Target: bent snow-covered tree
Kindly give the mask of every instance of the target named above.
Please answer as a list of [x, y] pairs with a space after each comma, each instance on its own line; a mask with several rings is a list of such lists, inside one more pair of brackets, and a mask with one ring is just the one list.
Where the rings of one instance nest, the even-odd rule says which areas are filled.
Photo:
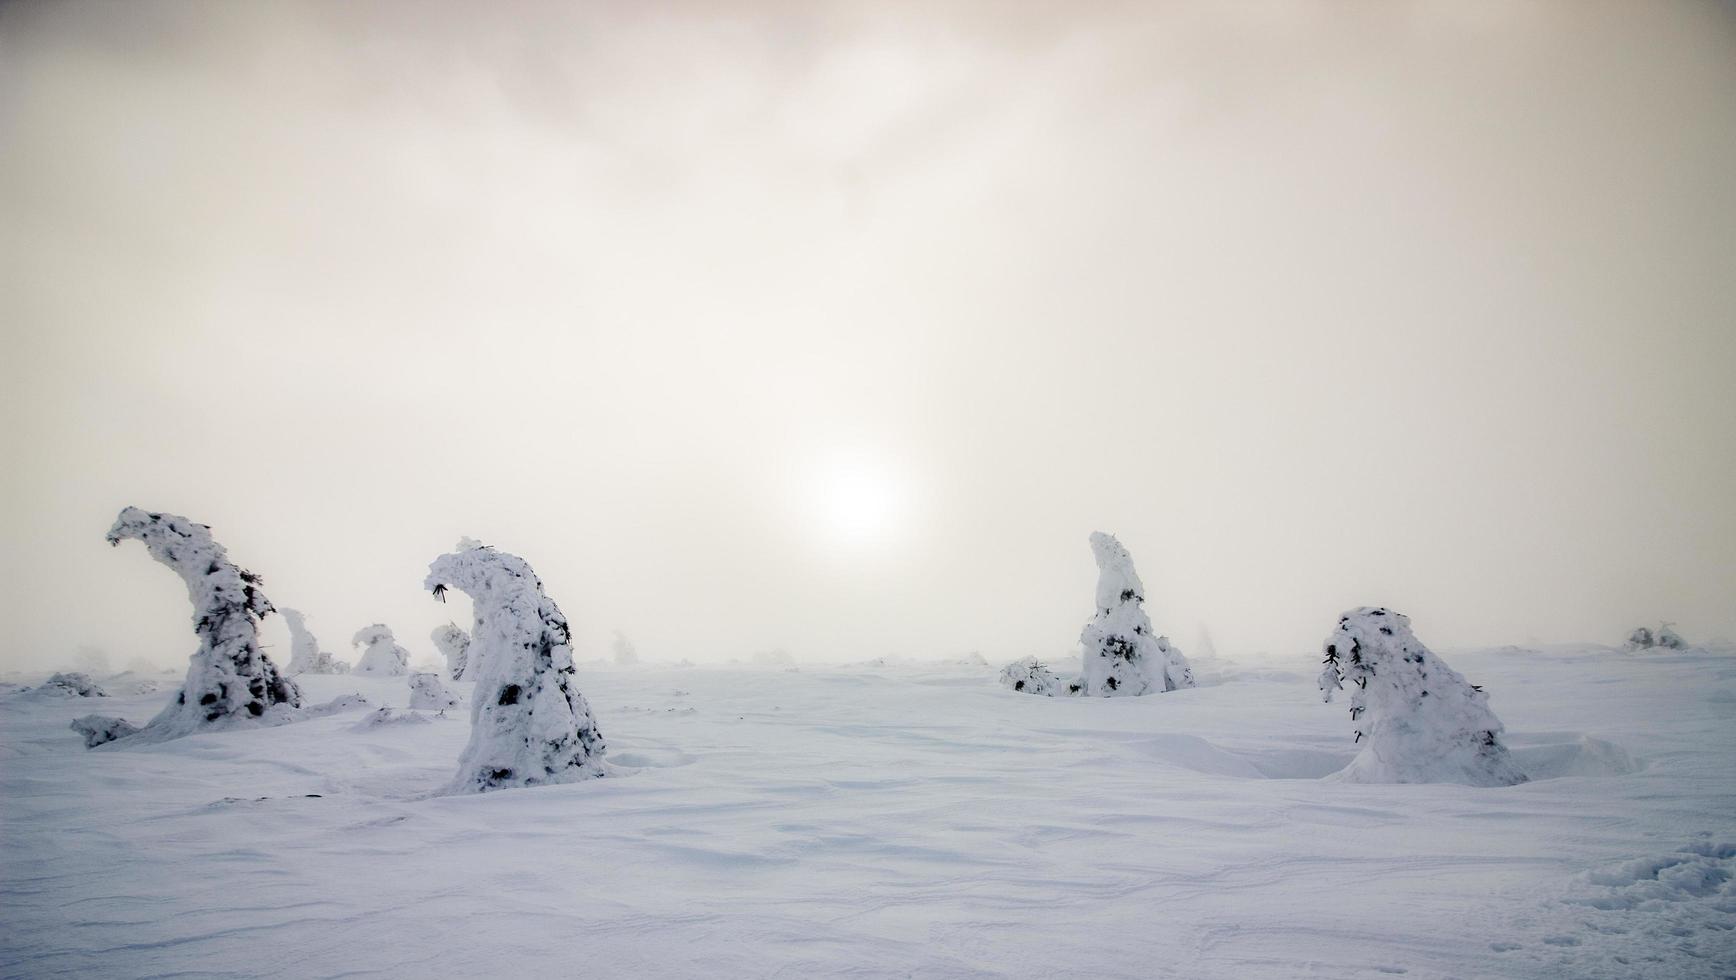
[[1142, 606], [1145, 591], [1128, 552], [1113, 535], [1095, 531], [1089, 538], [1099, 570], [1094, 617], [1085, 625], [1081, 637], [1083, 659], [1081, 680], [1086, 696], [1134, 696], [1193, 687], [1195, 683], [1187, 661], [1165, 636], [1154, 635], [1151, 623]]
[[[182, 691], [144, 728], [119, 740], [124, 743], [155, 742], [259, 719], [301, 706], [300, 689], [263, 653], [257, 629], [261, 617], [275, 610], [260, 588], [260, 578], [234, 565], [206, 527], [181, 516], [124, 508], [105, 538], [114, 546], [127, 539], [141, 540], [153, 558], [177, 572], [186, 584], [194, 610], [193, 624], [201, 645], [192, 656]], [[100, 727], [101, 718], [86, 727]]]
[[285, 607], [278, 610], [285, 620], [291, 636], [291, 657], [287, 669], [289, 675], [308, 674], [340, 674], [348, 671], [347, 663], [337, 660], [328, 652], [321, 651], [317, 640], [306, 627], [304, 615], [296, 609]]
[[1361, 752], [1334, 778], [1363, 783], [1457, 783], [1478, 786], [1506, 786], [1527, 780], [1500, 739], [1503, 725], [1486, 705], [1487, 695], [1439, 659], [1414, 637], [1407, 617], [1380, 607], [1363, 607], [1346, 613], [1324, 644], [1325, 665], [1318, 682], [1327, 703], [1351, 681], [1350, 715]]
[[457, 588], [472, 596], [475, 618], [469, 651], [477, 673], [471, 711], [472, 731], [450, 791], [469, 792], [577, 781], [601, 776], [604, 743], [585, 698], [575, 688], [569, 624], [528, 563], [517, 556], [466, 540], [452, 553], [440, 556], [431, 565], [425, 584], [441, 600], [447, 588]]
[[446, 659], [448, 678], [454, 680], [464, 679], [468, 666], [468, 649], [470, 645], [470, 635], [452, 622], [435, 627], [431, 633], [431, 639], [437, 649]]
[[401, 676], [408, 673], [409, 651], [396, 643], [393, 632], [384, 624], [377, 623], [361, 628], [352, 639], [352, 644], [364, 649], [351, 673], [362, 675]]

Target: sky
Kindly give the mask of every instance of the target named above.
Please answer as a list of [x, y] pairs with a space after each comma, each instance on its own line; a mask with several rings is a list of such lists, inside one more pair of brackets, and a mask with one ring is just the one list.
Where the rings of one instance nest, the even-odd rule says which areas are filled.
[[[0, 510], [2, 670], [66, 666], [85, 648], [172, 666], [194, 649], [183, 585], [132, 542], [110, 550], [102, 537], [123, 505], [200, 520], [341, 658], [357, 628], [383, 620], [420, 658], [432, 627], [468, 614], [421, 591], [427, 564], [466, 534], [527, 558], [573, 623], [578, 657], [605, 656], [618, 629], [650, 660], [725, 661], [779, 648], [806, 662], [892, 657], [1067, 658], [1092, 607], [1091, 531], [1115, 532], [1136, 558], [1155, 625], [1188, 651], [1305, 661], [1347, 607], [1399, 608], [1432, 647], [1621, 640], [1634, 625], [1669, 620], [1692, 642], [1736, 634], [1736, 5], [1709, 3], [1145, 4], [753, 3], [139, 3], [0, 3]], [[269, 618], [266, 641], [287, 655], [281, 617]]]

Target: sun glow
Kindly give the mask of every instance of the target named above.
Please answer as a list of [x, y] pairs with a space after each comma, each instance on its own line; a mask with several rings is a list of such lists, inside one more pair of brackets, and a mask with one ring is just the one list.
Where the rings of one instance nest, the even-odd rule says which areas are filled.
[[907, 506], [905, 487], [894, 469], [883, 460], [863, 452], [839, 452], [820, 460], [812, 471], [808, 496], [816, 521], [834, 543], [860, 549], [883, 545], [896, 536], [901, 529]]

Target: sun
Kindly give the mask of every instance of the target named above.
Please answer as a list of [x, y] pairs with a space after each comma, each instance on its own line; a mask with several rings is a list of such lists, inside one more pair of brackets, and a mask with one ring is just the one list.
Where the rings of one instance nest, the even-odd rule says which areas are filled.
[[885, 544], [901, 530], [906, 510], [905, 487], [896, 470], [884, 460], [865, 450], [836, 451], [817, 461], [811, 472], [808, 493], [811, 508], [818, 525], [835, 544], [861, 549]]

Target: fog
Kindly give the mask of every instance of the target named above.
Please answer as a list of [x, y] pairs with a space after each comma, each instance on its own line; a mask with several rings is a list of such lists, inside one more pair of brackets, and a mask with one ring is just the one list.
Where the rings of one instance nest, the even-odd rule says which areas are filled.
[[578, 657], [607, 656], [611, 631], [624, 630], [646, 659], [720, 661], [781, 647], [802, 660], [1068, 654], [1092, 608], [1091, 530], [1116, 532], [1138, 560], [1154, 621], [1192, 654], [1205, 630], [1221, 654], [1304, 657], [1353, 605], [1398, 607], [1431, 646], [1621, 639], [1632, 626], [1667, 618], [1692, 642], [1736, 632], [1736, 7], [1685, 3], [1339, 5], [139, 4], [0, 5], [0, 329], [4, 329], [4, 669], [70, 664], [81, 644], [170, 665], [194, 649], [183, 586], [134, 543], [110, 550], [102, 535], [125, 504], [199, 519], [341, 658], [358, 626], [384, 620], [420, 656], [432, 625], [465, 615], [420, 589], [428, 562], [466, 534], [527, 557], [575, 625]]

